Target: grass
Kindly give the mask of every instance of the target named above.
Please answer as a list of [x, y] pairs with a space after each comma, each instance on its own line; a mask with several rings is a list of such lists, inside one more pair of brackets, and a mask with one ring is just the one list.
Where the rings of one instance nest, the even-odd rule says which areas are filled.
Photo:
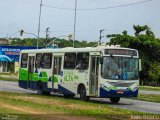
[[0, 80], [3, 81], [11, 81], [18, 82], [18, 79], [17, 78], [13, 78], [9, 77], [0, 76]]
[[155, 102], [160, 103], [160, 95], [150, 94], [139, 94], [137, 99], [140, 100], [144, 101]]
[[[16, 73], [0, 73], [0, 80], [7, 81], [18, 81], [18, 74]], [[17, 78], [16, 79], [16, 77], [17, 77]]]
[[40, 117], [45, 117], [44, 115], [48, 114], [47, 115], [47, 119], [49, 114], [52, 118], [55, 117], [59, 119], [65, 118], [66, 119], [70, 119], [71, 117], [75, 117], [75, 119], [80, 118], [89, 119], [117, 119], [121, 120], [122, 119], [129, 119], [131, 114], [136, 114], [140, 115], [145, 114], [139, 112], [123, 109], [118, 108], [114, 108], [111, 106], [107, 105], [103, 103], [98, 103], [82, 101], [75, 99], [66, 99], [62, 97], [52, 96], [40, 96], [33, 94], [14, 93], [6, 92], [0, 92], [0, 114], [3, 113], [12, 114], [12, 113], [16, 114], [25, 115], [25, 117], [32, 117], [30, 116], [35, 115], [37, 114], [42, 116]]
[[155, 91], [159, 91], [160, 93], [160, 87], [156, 87], [148, 86], [140, 86], [140, 90]]

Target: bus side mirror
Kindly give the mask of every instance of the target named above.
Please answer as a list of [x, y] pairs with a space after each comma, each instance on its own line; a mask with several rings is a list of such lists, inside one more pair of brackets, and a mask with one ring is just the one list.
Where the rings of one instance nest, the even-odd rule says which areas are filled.
[[103, 64], [103, 57], [100, 57], [100, 64]]
[[141, 59], [139, 59], [139, 71], [142, 71], [142, 68]]

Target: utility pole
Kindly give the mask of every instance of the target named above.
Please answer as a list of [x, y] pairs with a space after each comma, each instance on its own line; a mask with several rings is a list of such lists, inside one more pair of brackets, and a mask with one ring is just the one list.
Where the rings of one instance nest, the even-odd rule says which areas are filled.
[[50, 33], [49, 28], [48, 26], [46, 29], [46, 38], [50, 37], [49, 36], [49, 31]]
[[40, 2], [40, 8], [39, 17], [38, 30], [37, 43], [37, 48], [38, 50], [38, 46], [39, 40], [38, 42], [39, 38], [40, 30], [41, 18], [41, 14], [42, 4], [42, 0]]
[[[48, 41], [47, 40], [49, 37], [49, 27], [47, 27], [46, 30], [46, 45], [47, 43]], [[46, 47], [47, 47], [48, 46], [46, 46]]]
[[74, 23], [74, 30], [73, 43], [73, 47], [74, 49], [75, 45], [74, 43], [76, 38], [76, 22], [77, 10], [77, 0], [75, 0], [75, 10]]
[[103, 34], [101, 33], [105, 30], [103, 29], [101, 30], [100, 31], [100, 35], [98, 45], [102, 44], [101, 43], [101, 41], [102, 37], [105, 37], [101, 35]]

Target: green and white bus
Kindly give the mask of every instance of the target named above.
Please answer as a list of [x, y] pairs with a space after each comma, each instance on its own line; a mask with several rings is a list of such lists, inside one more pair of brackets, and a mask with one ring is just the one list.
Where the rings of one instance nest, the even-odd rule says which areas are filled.
[[111, 98], [110, 99], [112, 103], [118, 103], [121, 97], [137, 97], [138, 93], [139, 77], [139, 71], [140, 67], [139, 63], [139, 55], [137, 50], [133, 49], [126, 48], [122, 48], [118, 46], [96, 46], [98, 47], [75, 48], [70, 47], [53, 49], [49, 49], [26, 50], [22, 50], [20, 54], [19, 82], [19, 86], [24, 89], [37, 90], [37, 94], [50, 94], [51, 92], [55, 92], [62, 93], [66, 97], [72, 97], [79, 94], [81, 100], [87, 100], [91, 97]]

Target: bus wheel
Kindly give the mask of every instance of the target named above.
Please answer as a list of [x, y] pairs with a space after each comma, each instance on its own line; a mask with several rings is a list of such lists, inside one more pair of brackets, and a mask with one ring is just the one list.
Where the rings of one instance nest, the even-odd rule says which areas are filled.
[[46, 95], [47, 96], [51, 94], [51, 92], [43, 91], [43, 95]]
[[120, 97], [114, 97], [110, 98], [111, 103], [116, 104], [120, 101]]
[[39, 82], [37, 86], [37, 94], [40, 95], [44, 94], [43, 86], [41, 82]]
[[80, 92], [80, 98], [81, 100], [85, 100], [85, 101], [89, 100], [89, 96], [86, 96], [86, 90], [84, 84], [82, 87], [81, 85]]
[[63, 94], [65, 98], [73, 98], [75, 95]]

